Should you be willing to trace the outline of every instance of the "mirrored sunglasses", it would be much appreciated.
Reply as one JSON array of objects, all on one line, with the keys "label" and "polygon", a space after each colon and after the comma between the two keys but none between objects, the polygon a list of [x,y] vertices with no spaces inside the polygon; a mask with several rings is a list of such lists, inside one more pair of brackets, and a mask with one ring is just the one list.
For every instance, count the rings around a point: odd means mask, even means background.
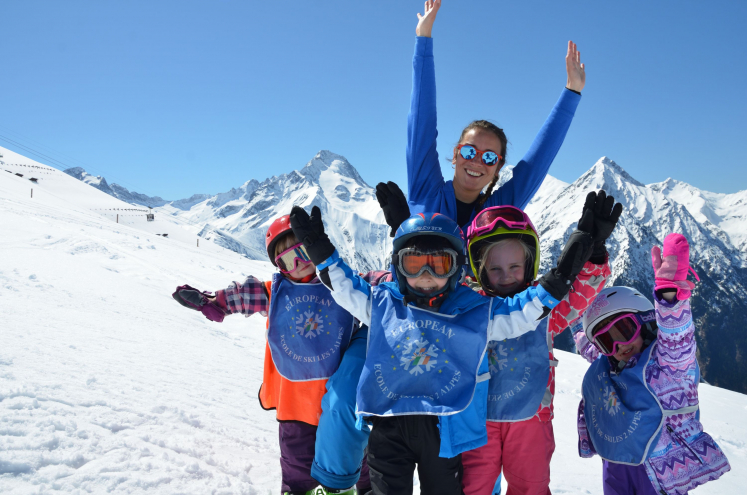
[{"label": "mirrored sunglasses", "polygon": [[482,163],[488,166],[494,166],[504,157],[492,151],[485,151],[479,150],[471,145],[465,144],[461,144],[457,146],[458,153],[466,160],[471,160],[476,157],[481,157]]}]

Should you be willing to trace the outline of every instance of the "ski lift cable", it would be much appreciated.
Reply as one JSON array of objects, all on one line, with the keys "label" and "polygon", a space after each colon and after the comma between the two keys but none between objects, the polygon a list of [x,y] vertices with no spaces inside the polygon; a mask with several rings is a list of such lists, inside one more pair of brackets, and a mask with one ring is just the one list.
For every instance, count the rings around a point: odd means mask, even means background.
[{"label": "ski lift cable", "polygon": [[[23,144],[0,133],[0,139],[8,142],[23,149],[25,151],[43,159],[52,161],[54,166],[53,167],[61,170],[73,168],[73,167],[61,160],[49,156],[35,149],[28,145]],[[111,176],[96,168],[90,166],[78,160],[72,159],[80,165],[83,165],[87,172],[92,172],[92,173],[102,177],[109,175],[111,180]],[[124,181],[117,180],[116,183],[123,185],[128,188],[132,192],[134,192],[134,186]]]},{"label": "ski lift cable", "polygon": [[41,149],[46,150],[50,152],[66,158],[73,162],[76,162],[80,164],[90,168],[89,165],[71,156],[47,146],[32,139],[22,134],[7,127],[0,125],[0,130],[6,133],[13,135],[18,136],[16,139],[21,139],[32,143]]},{"label": "ski lift cable", "polygon": [[[0,139],[4,140],[13,144],[34,155],[50,161],[55,162],[57,166],[51,168],[61,168],[66,169],[73,168],[63,161],[49,156],[29,146],[18,142],[0,133]],[[179,216],[168,215],[170,218],[178,223],[187,224],[199,229],[205,227],[190,219]],[[100,170],[95,169],[80,161],[72,158],[73,161],[86,166],[87,171],[103,176]],[[35,143],[39,147],[51,150],[53,152],[65,156],[64,154],[45,146]],[[133,191],[133,186],[120,180],[116,181]],[[21,136],[31,142],[35,142],[34,141],[14,131],[9,131],[13,134]],[[1,125],[0,128],[8,133],[8,129]],[[144,205],[153,210],[153,207],[149,205]]]}]

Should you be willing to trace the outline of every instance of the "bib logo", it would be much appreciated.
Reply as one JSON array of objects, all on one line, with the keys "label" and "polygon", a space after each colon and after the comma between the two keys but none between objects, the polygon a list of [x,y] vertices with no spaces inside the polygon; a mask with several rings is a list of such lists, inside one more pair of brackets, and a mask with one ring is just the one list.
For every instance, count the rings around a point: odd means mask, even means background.
[{"label": "bib logo", "polygon": [[315,314],[311,311],[306,311],[302,314],[295,318],[296,330],[299,335],[309,338],[313,338],[321,334],[324,327],[320,314]]},{"label": "bib logo", "polygon": [[613,416],[619,411],[620,407],[620,401],[618,396],[614,388],[610,387],[605,387],[604,398],[604,406],[607,412],[612,416]]},{"label": "bib logo", "polygon": [[435,359],[437,356],[437,349],[435,345],[429,343],[427,339],[421,339],[408,344],[400,360],[405,370],[409,370],[411,374],[416,375],[424,373],[423,368],[425,366],[425,371],[429,371],[439,362]]},{"label": "bib logo", "polygon": [[494,374],[508,366],[508,361],[506,348],[497,341],[493,341],[489,343],[488,350],[488,355],[489,369],[491,374]]}]

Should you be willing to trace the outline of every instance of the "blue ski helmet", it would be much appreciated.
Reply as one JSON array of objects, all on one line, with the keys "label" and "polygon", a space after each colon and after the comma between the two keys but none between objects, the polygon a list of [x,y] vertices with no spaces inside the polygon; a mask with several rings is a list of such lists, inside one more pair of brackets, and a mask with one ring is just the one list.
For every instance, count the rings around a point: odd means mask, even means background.
[{"label": "blue ski helmet", "polygon": [[[412,238],[420,236],[434,236],[446,240],[458,255],[457,265],[466,265],[465,244],[463,232],[457,223],[443,214],[431,212],[424,212],[413,215],[402,223],[397,230],[394,237],[392,255],[397,254]],[[393,265],[390,270],[397,281],[402,294],[407,294],[408,288],[405,277],[398,272],[397,266]],[[463,275],[463,269],[458,269],[455,274],[450,277],[448,286],[449,290],[453,290]]]}]

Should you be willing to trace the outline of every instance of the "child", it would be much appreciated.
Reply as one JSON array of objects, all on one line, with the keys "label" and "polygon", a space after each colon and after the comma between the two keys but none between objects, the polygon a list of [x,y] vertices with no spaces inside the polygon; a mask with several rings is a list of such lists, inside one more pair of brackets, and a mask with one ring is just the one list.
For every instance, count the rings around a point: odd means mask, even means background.
[{"label": "child", "polygon": [[[603,287],[610,273],[605,245],[622,212],[622,205],[613,206],[615,199],[601,191],[588,194],[578,228],[593,232],[595,242],[593,254],[573,283],[573,289],[549,315],[546,332],[532,332],[519,338],[489,343],[490,372],[487,425],[488,445],[463,453],[464,477],[464,491],[466,495],[488,495],[502,469],[508,484],[508,494],[549,494],[550,463],[555,447],[552,423],[554,388],[554,368],[557,364],[552,351],[553,338],[567,327],[569,323],[584,311],[594,297]],[[519,209],[509,206],[487,208],[478,213],[468,230],[468,252],[475,278],[485,294],[502,297],[512,296],[534,283],[539,266],[540,246],[537,232],[527,215]]]},{"label": "child", "polygon": [[[465,230],[476,213],[486,207],[501,205],[511,205],[524,209],[540,186],[565,137],[581,97],[580,93],[585,85],[585,68],[575,44],[569,41],[566,59],[567,85],[525,157],[513,168],[513,178],[493,192],[500,169],[506,163],[507,139],[502,129],[485,120],[474,121],[464,129],[453,151],[452,162],[455,168],[453,180],[445,182],[440,166],[436,144],[437,133],[435,71],[433,53],[432,27],[442,0],[427,0],[424,15],[418,14],[417,37],[413,65],[413,85],[408,122],[407,169],[408,175],[408,200],[412,214],[427,211],[437,211],[453,219]],[[474,54],[465,55],[465,61],[469,62],[465,79],[480,77],[480,64],[500,64],[500,59],[487,50],[488,56],[475,58]],[[466,97],[473,100],[477,97],[465,88]],[[450,69],[465,72],[462,66]]]},{"label": "child", "polygon": [[[172,296],[182,305],[200,311],[213,321],[222,321],[225,315],[239,313],[249,316],[256,313],[267,316],[267,344],[265,354],[263,382],[259,392],[260,405],[266,410],[275,409],[279,425],[282,481],[281,494],[312,494],[319,483],[311,475],[317,431],[322,411],[321,406],[327,383],[339,366],[342,355],[350,343],[355,323],[351,315],[334,302],[328,290],[315,275],[315,265],[309,258],[305,249],[292,232],[288,214],[275,220],[268,229],[266,236],[266,248],[270,260],[279,270],[270,282],[263,282],[250,275],[243,283],[235,282],[225,290],[218,290],[214,297],[188,286],[180,286]],[[349,485],[345,488],[325,488],[327,493],[354,494],[355,490]],[[365,477],[359,481],[359,487],[368,489],[368,481]]]},{"label": "child", "polygon": [[[302,208],[294,207],[291,214],[291,225],[320,271],[320,277],[331,289],[336,301],[370,327],[367,356],[358,387],[357,404],[359,415],[372,418],[373,426],[368,446],[368,458],[373,494],[412,493],[412,475],[417,464],[422,494],[461,494],[461,452],[485,443],[485,394],[478,393],[476,384],[489,378],[485,356],[487,341],[517,336],[533,330],[542,318],[569,290],[573,271],[578,272],[591,251],[591,239],[580,239],[564,267],[543,277],[539,284],[510,299],[486,298],[458,283],[465,260],[463,236],[455,222],[441,214],[421,214],[410,217],[400,225],[395,236],[392,263],[393,282],[371,287],[342,261],[325,233],[319,209],[315,206],[310,217]],[[482,422],[465,423],[457,421],[471,407],[483,411]]]},{"label": "child", "polygon": [[664,239],[663,256],[657,245],[651,250],[655,275],[654,294],[655,307],[636,289],[625,287],[610,287],[599,293],[583,316],[583,331],[575,335],[578,350],[592,363],[584,377],[578,418],[579,452],[582,457],[591,457],[597,453],[603,458],[603,485],[605,494],[653,494],[684,495],[697,486],[718,478],[731,469],[728,460],[713,439],[704,431],[699,419],[697,388],[700,376],[696,355],[695,335],[689,299],[695,284],[687,280],[689,266],[689,244],[681,234],[671,234]]}]

